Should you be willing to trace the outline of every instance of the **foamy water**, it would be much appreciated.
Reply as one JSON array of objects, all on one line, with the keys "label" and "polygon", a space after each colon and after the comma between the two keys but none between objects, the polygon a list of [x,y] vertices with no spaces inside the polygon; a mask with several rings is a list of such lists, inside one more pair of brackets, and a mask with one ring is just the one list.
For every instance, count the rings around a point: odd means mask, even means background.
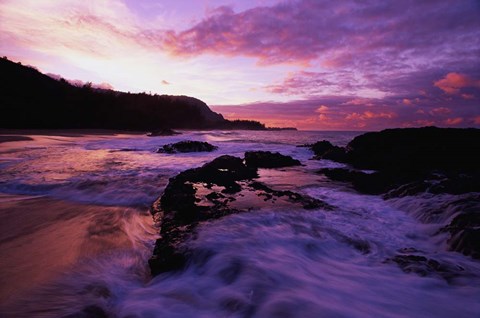
[{"label": "foamy water", "polygon": [[[31,136],[36,140],[0,144],[0,205],[2,209],[1,264],[1,314],[6,317],[60,317],[78,313],[91,317],[100,308],[112,317],[450,317],[475,317],[480,315],[480,263],[458,253],[448,252],[442,237],[434,234],[459,210],[449,203],[462,196],[431,196],[409,197],[385,201],[378,197],[357,194],[344,185],[332,182],[314,173],[318,168],[340,165],[326,161],[312,161],[309,149],[295,146],[325,139],[344,146],[356,133],[284,132],[217,132],[189,132],[173,137],[150,137],[134,135],[67,137]],[[149,277],[147,265],[157,234],[147,208],[162,192],[170,177],[186,169],[199,166],[223,154],[242,156],[246,150],[263,150],[278,151],[301,160],[305,166],[278,170],[260,169],[260,180],[277,189],[291,189],[318,198],[338,207],[333,211],[295,209],[291,207],[265,208],[200,224],[197,239],[187,242],[194,252],[194,258],[184,271]],[[405,249],[419,251],[425,256],[462,269],[459,275],[449,280],[435,274],[425,277],[403,272],[395,263],[387,261]],[[207,141],[219,147],[216,152],[189,154],[158,154],[154,151],[164,144],[186,139]],[[431,219],[435,207],[450,209],[444,218]]]}]

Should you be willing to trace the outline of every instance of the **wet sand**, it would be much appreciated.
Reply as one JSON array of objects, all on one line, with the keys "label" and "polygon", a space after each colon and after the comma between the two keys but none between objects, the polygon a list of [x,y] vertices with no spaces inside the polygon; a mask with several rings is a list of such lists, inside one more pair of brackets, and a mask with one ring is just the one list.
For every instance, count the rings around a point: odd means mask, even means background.
[{"label": "wet sand", "polygon": [[132,243],[122,221],[128,215],[142,215],[146,223],[150,223],[150,216],[144,212],[132,208],[118,207],[110,207],[78,204],[44,197],[9,195],[0,194],[0,265],[0,307],[5,306],[21,298],[27,297],[30,291],[37,289],[40,285],[50,282],[64,273],[70,268],[83,259],[89,258],[113,249],[132,248]]}]

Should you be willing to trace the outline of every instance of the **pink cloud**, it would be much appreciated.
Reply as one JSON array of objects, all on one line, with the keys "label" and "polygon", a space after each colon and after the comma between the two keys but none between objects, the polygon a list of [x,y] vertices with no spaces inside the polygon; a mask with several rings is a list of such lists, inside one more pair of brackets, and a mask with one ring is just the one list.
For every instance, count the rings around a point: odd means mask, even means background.
[{"label": "pink cloud", "polygon": [[322,105],[316,109],[316,112],[320,113],[324,113],[328,111],[329,109],[329,107],[324,105]]},{"label": "pink cloud", "polygon": [[419,119],[421,120],[414,120],[411,126],[433,126],[437,123],[435,121],[431,120]]},{"label": "pink cloud", "polygon": [[463,118],[459,117],[455,117],[457,118],[449,118],[444,121],[445,124],[450,126],[451,125],[453,126],[458,125],[463,122]]},{"label": "pink cloud", "polygon": [[161,83],[163,85],[170,85],[171,83],[165,80],[162,80]]},{"label": "pink cloud", "polygon": [[435,108],[430,111],[430,114],[434,116],[442,116],[450,114],[452,112],[449,108],[443,107],[437,107],[439,108]]},{"label": "pink cloud", "polygon": [[475,80],[464,74],[452,72],[453,73],[448,73],[445,77],[435,82],[434,81],[434,86],[439,88],[448,94],[458,94],[462,88],[473,87],[480,88],[480,80]]},{"label": "pink cloud", "polygon": [[384,118],[388,119],[395,118],[397,115],[393,112],[383,112],[377,113],[370,111],[366,111],[362,113],[359,113],[356,112],[348,114],[345,118],[347,120],[367,120],[379,118]]},{"label": "pink cloud", "polygon": [[330,119],[326,116],[328,115],[323,114],[319,114],[318,119],[323,122],[327,121]]},{"label": "pink cloud", "polygon": [[472,94],[462,94],[461,96],[462,98],[467,100],[471,99],[475,99],[475,96]]}]

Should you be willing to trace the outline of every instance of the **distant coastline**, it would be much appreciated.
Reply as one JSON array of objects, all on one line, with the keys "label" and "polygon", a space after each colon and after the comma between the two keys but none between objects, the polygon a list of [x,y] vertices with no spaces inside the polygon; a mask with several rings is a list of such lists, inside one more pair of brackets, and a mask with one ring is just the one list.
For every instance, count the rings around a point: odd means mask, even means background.
[{"label": "distant coastline", "polygon": [[187,96],[178,96],[123,92],[106,89],[96,88],[90,83],[79,86],[73,85],[62,78],[56,79],[41,73],[35,68],[10,61],[7,57],[2,57],[0,61],[0,75],[3,84],[0,90],[0,110],[2,114],[0,121],[0,129],[96,129],[107,130],[140,131],[145,132],[164,129],[214,129],[237,130],[295,130],[295,128],[267,127],[262,123],[252,120],[227,120],[221,114],[214,112],[201,100]]}]

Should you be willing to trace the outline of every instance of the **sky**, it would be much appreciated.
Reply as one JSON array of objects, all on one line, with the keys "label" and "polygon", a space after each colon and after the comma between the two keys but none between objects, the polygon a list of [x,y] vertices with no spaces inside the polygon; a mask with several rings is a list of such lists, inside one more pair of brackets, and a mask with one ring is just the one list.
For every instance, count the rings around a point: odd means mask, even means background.
[{"label": "sky", "polygon": [[433,125],[441,127],[480,127],[480,0],[404,0],[400,1],[378,0],[339,1],[335,0],[245,0],[239,1],[225,0],[0,0],[0,55],[33,66],[53,77],[62,77],[75,83],[92,82],[102,87],[123,91],[194,96],[204,101],[214,110],[221,113],[227,118],[260,120],[269,126],[292,127],[308,130],[375,130],[394,127],[416,127]]}]

